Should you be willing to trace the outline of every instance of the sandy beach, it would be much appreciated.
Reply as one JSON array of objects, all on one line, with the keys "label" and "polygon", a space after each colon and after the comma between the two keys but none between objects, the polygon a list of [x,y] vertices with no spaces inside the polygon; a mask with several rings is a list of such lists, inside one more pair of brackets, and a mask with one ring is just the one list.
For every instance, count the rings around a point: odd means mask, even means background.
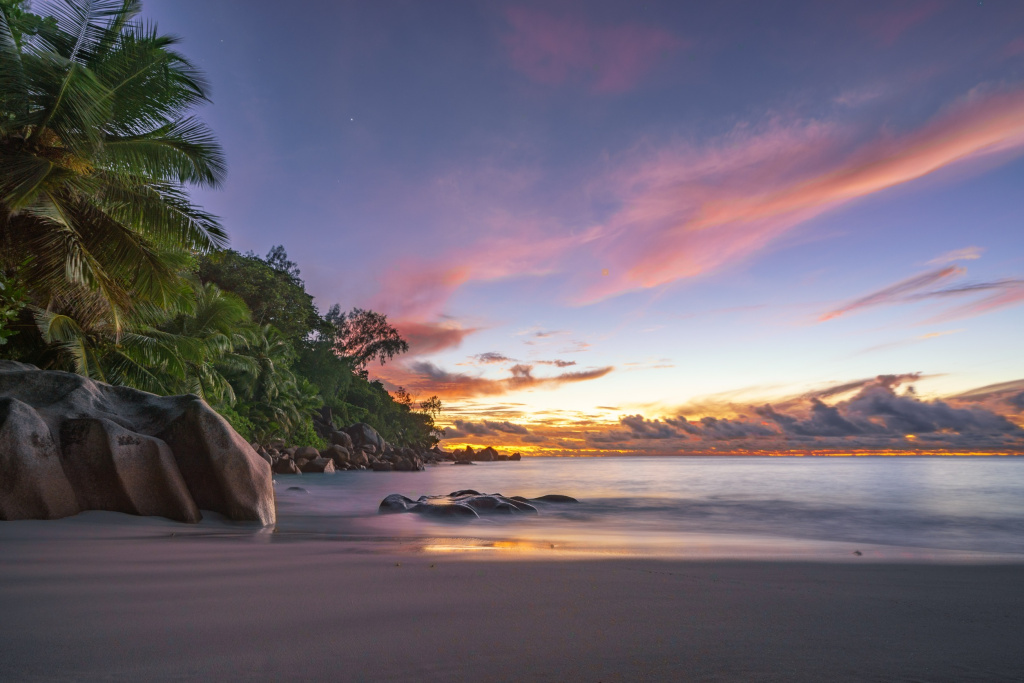
[{"label": "sandy beach", "polygon": [[1024,565],[829,562],[701,561],[642,559],[540,559],[514,553],[369,552],[364,545],[324,540],[273,541],[270,535],[209,536],[182,532],[180,524],[85,526],[69,521],[8,523],[0,527],[0,679],[15,681],[76,680],[538,680],[619,681],[642,680],[760,681],[827,680],[1004,681],[1024,679],[1020,642],[1024,627]]}]

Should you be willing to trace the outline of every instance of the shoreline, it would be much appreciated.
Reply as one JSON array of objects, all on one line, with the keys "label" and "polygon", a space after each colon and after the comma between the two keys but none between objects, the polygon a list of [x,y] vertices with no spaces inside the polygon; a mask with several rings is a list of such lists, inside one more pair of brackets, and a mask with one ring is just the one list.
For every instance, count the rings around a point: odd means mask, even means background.
[{"label": "shoreline", "polygon": [[0,623],[0,677],[11,680],[161,680],[215,677],[222,680],[332,679],[337,680],[667,680],[844,680],[920,678],[930,680],[1000,680],[1024,677],[1024,662],[1017,653],[1024,622],[1024,564],[983,564],[635,559],[482,559],[479,554],[359,553],[350,544],[329,541],[247,542],[207,535],[168,535],[183,525],[169,524],[164,536],[133,535],[131,524],[123,537],[63,534],[48,541],[0,527],[5,552],[0,557],[0,601],[7,617]]},{"label": "shoreline", "polygon": [[293,527],[288,516],[279,519],[277,526],[265,527],[233,520],[204,509],[202,522],[186,524],[159,517],[144,517],[104,511],[87,511],[59,520],[25,520],[0,522],[0,545],[10,548],[12,544],[36,545],[76,543],[193,542],[234,546],[290,546],[298,544],[323,544],[345,554],[368,556],[404,555],[416,557],[486,562],[563,562],[627,560],[688,563],[717,562],[848,564],[853,566],[873,564],[959,566],[1024,566],[1024,554],[1019,553],[885,543],[841,541],[749,533],[709,532],[674,532],[671,543],[626,544],[595,532],[591,541],[553,532],[545,537],[519,535],[514,527],[501,534],[502,528],[456,521],[428,527],[415,517],[406,520],[418,533],[395,533],[395,529],[373,527],[373,521],[391,522],[395,517],[372,515],[357,526],[323,530],[304,525]]}]

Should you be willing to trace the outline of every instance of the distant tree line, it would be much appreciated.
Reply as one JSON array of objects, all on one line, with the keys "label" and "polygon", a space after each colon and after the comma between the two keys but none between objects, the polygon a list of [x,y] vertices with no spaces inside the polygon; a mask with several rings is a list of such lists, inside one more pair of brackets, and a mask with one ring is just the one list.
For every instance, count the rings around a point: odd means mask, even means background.
[{"label": "distant tree line", "polygon": [[211,131],[190,112],[209,95],[200,71],[175,49],[176,39],[137,19],[142,5],[136,0],[68,0],[46,4],[44,14],[33,14],[26,0],[0,0],[0,356],[162,394],[194,393],[204,398],[247,438],[264,441],[278,437],[299,445],[321,445],[313,429],[312,413],[327,405],[339,423],[366,421],[395,444],[425,446],[438,442],[434,422],[441,404],[434,397],[419,411],[403,389],[391,396],[380,382],[369,380],[365,368],[370,361],[386,362],[409,348],[381,313],[335,306],[321,316],[283,247],[274,247],[265,258],[226,249],[227,236],[219,221],[189,200],[188,186],[220,186],[226,169],[222,150]]}]

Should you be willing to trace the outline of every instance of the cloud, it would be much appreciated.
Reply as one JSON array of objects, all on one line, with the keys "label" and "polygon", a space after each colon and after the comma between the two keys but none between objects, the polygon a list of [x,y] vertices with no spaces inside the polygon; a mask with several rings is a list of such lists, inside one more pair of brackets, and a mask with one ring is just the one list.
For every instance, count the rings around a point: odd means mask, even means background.
[{"label": "cloud", "polygon": [[958,261],[979,259],[985,250],[985,248],[974,246],[967,247],[951,251],[929,261],[927,265],[940,266]]},{"label": "cloud", "polygon": [[[500,353],[494,352],[488,352],[472,356],[468,361],[458,365],[488,365],[511,364],[520,364],[520,361]],[[545,365],[563,368],[577,365],[576,361],[571,361],[556,359],[554,360],[532,360],[528,362],[532,365]]]},{"label": "cloud", "polygon": [[426,361],[415,361],[406,365],[385,366],[380,373],[390,384],[404,387],[414,395],[437,395],[442,398],[456,399],[470,397],[499,395],[527,389],[553,388],[564,384],[598,379],[613,371],[611,366],[582,371],[567,372],[552,376],[538,377],[533,375],[533,366],[526,364],[516,364],[510,368],[508,377],[494,379],[470,374],[450,372]]},{"label": "cloud", "polygon": [[876,306],[918,302],[930,299],[940,299],[986,293],[986,297],[962,306],[954,308],[928,319],[926,323],[945,322],[986,313],[990,311],[1024,302],[1024,279],[1004,279],[985,282],[976,282],[934,289],[935,284],[966,274],[964,267],[947,266],[907,279],[841,305],[819,316],[819,322],[825,322],[849,313]]},{"label": "cloud", "polygon": [[964,160],[1011,150],[1018,154],[1024,145],[1024,92],[973,92],[917,131],[900,136],[888,134],[844,152],[853,131],[847,127],[814,121],[783,124],[774,121],[759,131],[740,125],[727,137],[702,150],[678,145],[642,154],[640,164],[626,166],[606,184],[608,193],[622,198],[622,208],[603,225],[596,255],[610,272],[606,277],[593,276],[579,301],[584,304],[632,290],[655,287],[712,271],[751,256],[798,225],[860,197],[909,182]]},{"label": "cloud", "polygon": [[954,329],[927,333],[908,339],[879,344],[866,348],[858,352],[854,355],[866,354],[886,349],[901,347],[925,341],[963,332],[966,329]]},{"label": "cloud", "polygon": [[862,16],[858,23],[878,42],[886,46],[891,46],[907,31],[923,22],[944,8],[945,3],[935,0],[901,3],[891,7]]},{"label": "cloud", "polygon": [[530,361],[535,364],[544,365],[549,365],[562,368],[574,366],[578,363],[575,361],[570,361],[557,359],[555,360],[544,360]]},{"label": "cloud", "polygon": [[463,328],[453,324],[421,322],[410,320],[395,320],[394,325],[404,339],[408,342],[410,349],[407,356],[416,356],[434,353],[459,346],[465,337],[477,332],[481,328]]},{"label": "cloud", "polygon": [[586,85],[594,93],[615,94],[633,89],[668,53],[684,47],[684,42],[664,29],[636,24],[609,26],[598,26],[580,17],[557,16],[544,11],[523,7],[509,7],[504,14],[510,30],[504,37],[503,44],[512,67],[538,83],[553,86],[569,83]]},{"label": "cloud", "polygon": [[994,412],[1009,409],[1012,414],[1024,414],[1024,379],[984,386],[952,397],[951,402],[958,404],[979,405]]},{"label": "cloud", "polygon": [[502,434],[529,435],[529,431],[521,425],[505,421],[498,422],[485,420],[478,422],[457,419],[453,421],[451,428],[446,428],[446,438],[461,438],[467,436],[498,436]]},{"label": "cloud", "polygon": [[[745,406],[752,415],[729,418],[706,417],[691,421],[682,416],[653,419],[638,414],[621,417],[618,426],[590,433],[585,439],[592,447],[667,452],[703,452],[723,448],[736,452],[782,452],[794,450],[853,451],[980,451],[991,450],[1024,452],[1024,430],[1006,417],[986,407],[953,405],[950,401],[919,399],[910,389],[900,395],[896,390],[918,374],[881,376],[871,381],[846,383],[777,405]],[[857,393],[830,406],[818,397],[843,395],[855,388]],[[1019,387],[1004,387],[1009,404],[1016,401]]]},{"label": "cloud", "polygon": [[1001,55],[1004,59],[1013,57],[1024,54],[1024,38],[1016,38],[1006,45],[1003,50]]},{"label": "cloud", "polygon": [[824,322],[860,309],[906,300],[909,294],[917,293],[921,290],[932,286],[941,281],[964,274],[967,270],[952,266],[947,266],[939,269],[918,275],[864,296],[842,305],[820,316],[819,321]]},{"label": "cloud", "polygon": [[478,354],[472,357],[474,359],[480,364],[500,364],[512,362],[517,362],[513,359],[497,352],[485,352],[487,353]]},{"label": "cloud", "polygon": [[988,291],[993,292],[984,298],[952,309],[924,321],[927,324],[943,323],[983,314],[1024,303],[1024,279],[1006,279],[984,283],[976,283],[961,287],[938,291],[930,294],[936,297],[967,294]]},{"label": "cloud", "polygon": [[[865,196],[906,183],[969,160],[997,154],[1019,154],[1024,148],[1024,90],[997,90],[977,88],[916,130],[900,134],[885,129],[873,135],[859,124],[834,121],[768,119],[761,124],[738,123],[731,132],[702,145],[652,139],[610,159],[589,181],[579,180],[585,196],[602,198],[600,210],[564,199],[571,206],[540,204],[536,196],[547,179],[541,173],[508,196],[504,182],[493,181],[496,187],[471,186],[459,193],[462,208],[451,220],[463,223],[484,212],[479,241],[454,247],[427,260],[395,259],[372,306],[398,319],[429,320],[442,312],[453,292],[467,283],[562,274],[567,299],[581,305],[710,273],[749,259],[809,220]],[[996,307],[1013,303],[1009,294],[985,304]],[[502,207],[493,220],[486,207],[496,202]],[[590,211],[593,215],[584,226],[575,221]]]}]

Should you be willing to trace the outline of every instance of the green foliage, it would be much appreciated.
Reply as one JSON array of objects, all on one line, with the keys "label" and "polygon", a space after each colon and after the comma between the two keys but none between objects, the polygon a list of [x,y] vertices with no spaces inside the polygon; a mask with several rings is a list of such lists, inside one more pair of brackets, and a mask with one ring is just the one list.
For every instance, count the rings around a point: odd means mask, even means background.
[{"label": "green foliage", "polygon": [[217,407],[217,412],[228,421],[231,425],[246,441],[251,442],[256,439],[256,431],[252,422],[248,418],[238,413],[232,406],[221,406]]},{"label": "green foliage", "polygon": [[190,202],[187,187],[218,187],[225,174],[224,154],[210,130],[190,113],[208,98],[206,82],[195,66],[176,50],[177,39],[138,19],[141,0],[55,0],[34,8],[25,0],[0,0],[0,356],[162,394],[193,393],[207,400],[248,440],[284,439],[299,445],[325,446],[313,429],[312,413],[327,404],[341,423],[368,422],[393,444],[426,446],[437,441],[433,408],[415,411],[411,397],[400,388],[392,398],[381,383],[367,379],[365,365],[374,360],[384,363],[409,347],[382,314],[356,308],[344,314],[336,304],[322,317],[282,245],[272,248],[265,259],[224,249],[227,237],[216,218]]},{"label": "green foliage", "polygon": [[24,285],[15,278],[8,278],[0,274],[0,346],[7,345],[9,338],[17,334],[16,324],[21,313],[27,303],[27,291]]},{"label": "green foliage", "polygon": [[291,433],[290,444],[296,446],[311,446],[321,450],[325,449],[328,445],[326,441],[316,434],[313,424],[312,419],[306,419]]},{"label": "green foliage", "polygon": [[41,29],[47,28],[52,30],[56,25],[56,21],[53,17],[45,18],[30,12],[30,3],[26,0],[0,0],[0,10],[7,19],[12,36],[15,42],[20,46],[24,35],[37,35]]},{"label": "green foliage", "polygon": [[[51,313],[66,315],[93,328],[103,324],[120,334],[124,318],[139,301],[169,308],[184,294],[180,271],[188,254],[224,244],[226,236],[215,218],[190,202],[184,188],[189,185],[217,186],[226,171],[222,152],[209,130],[189,113],[207,98],[206,83],[194,66],[174,49],[177,39],[159,34],[155,26],[137,19],[142,6],[138,0],[70,0],[45,4],[46,20],[25,13],[25,3],[6,0],[0,8],[0,239],[7,248],[0,253],[0,264],[7,273],[18,269],[33,302]],[[27,253],[37,257],[27,264],[23,260]]]},{"label": "green foliage", "polygon": [[239,296],[251,310],[254,321],[261,325],[272,325],[297,348],[321,322],[311,295],[306,292],[295,264],[288,260],[282,246],[272,248],[265,261],[252,253],[242,254],[232,250],[217,251],[204,256],[199,261],[198,275],[203,282],[211,282]]}]

